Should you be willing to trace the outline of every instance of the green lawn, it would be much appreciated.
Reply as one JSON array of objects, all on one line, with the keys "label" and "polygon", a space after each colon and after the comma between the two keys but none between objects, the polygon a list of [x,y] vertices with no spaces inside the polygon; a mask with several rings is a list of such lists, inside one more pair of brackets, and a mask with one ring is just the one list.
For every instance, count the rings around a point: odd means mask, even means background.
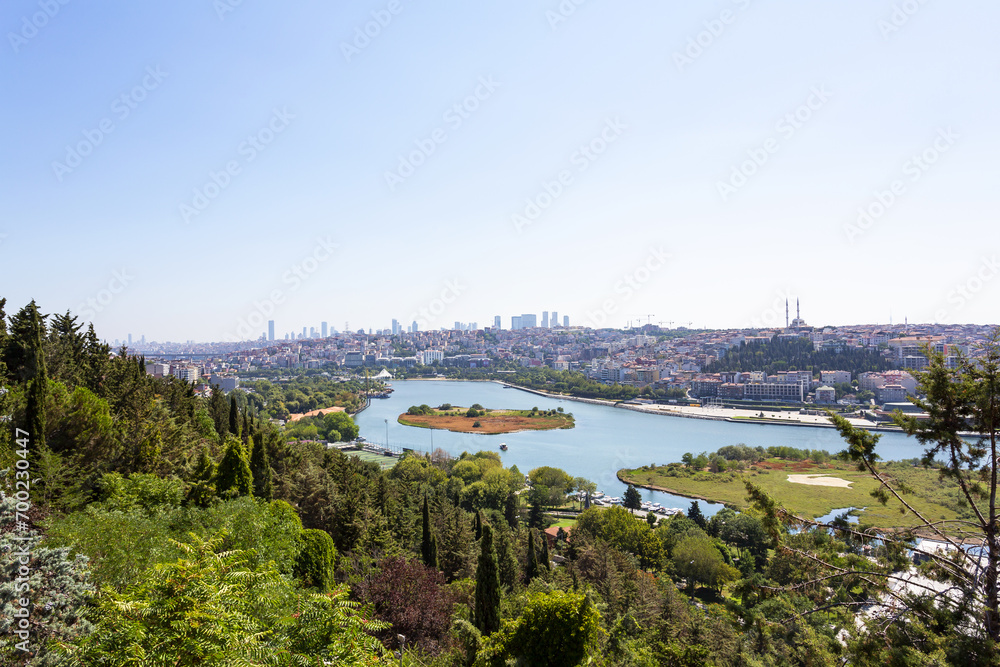
[{"label": "green lawn", "polygon": [[[858,471],[854,465],[839,461],[823,464],[772,459],[742,472],[734,471],[711,473],[707,471],[693,472],[678,464],[619,470],[621,480],[647,488],[654,487],[689,497],[698,497],[743,508],[748,505],[744,480],[748,480],[766,492],[790,512],[806,518],[820,517],[836,509],[847,507],[867,508],[861,515],[862,521],[882,528],[918,526],[920,522],[912,514],[900,515],[898,502],[891,498],[887,506],[882,506],[869,493],[879,485],[870,475]],[[960,505],[957,485],[939,478],[937,471],[902,463],[889,462],[882,465],[884,473],[914,490],[905,499],[930,520],[970,518],[969,510]],[[850,488],[793,483],[788,480],[789,474],[830,476],[851,482]]]},{"label": "green lawn", "polygon": [[574,527],[577,522],[577,519],[561,519],[551,526],[565,528],[570,527]]}]

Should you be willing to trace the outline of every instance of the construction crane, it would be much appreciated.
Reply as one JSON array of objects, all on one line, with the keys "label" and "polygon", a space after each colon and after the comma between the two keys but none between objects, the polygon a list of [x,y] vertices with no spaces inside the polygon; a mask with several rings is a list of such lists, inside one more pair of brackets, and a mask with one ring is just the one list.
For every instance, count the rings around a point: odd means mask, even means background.
[{"label": "construction crane", "polygon": [[655,314],[648,314],[647,317],[647,325],[649,325],[651,320],[651,317],[655,316]]}]

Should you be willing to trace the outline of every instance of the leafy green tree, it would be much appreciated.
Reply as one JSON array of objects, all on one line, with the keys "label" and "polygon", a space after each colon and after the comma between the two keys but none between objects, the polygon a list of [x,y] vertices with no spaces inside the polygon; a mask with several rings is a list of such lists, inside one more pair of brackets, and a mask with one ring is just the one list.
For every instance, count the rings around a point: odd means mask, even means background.
[{"label": "leafy green tree", "polygon": [[486,639],[482,650],[477,657],[477,664],[486,664],[507,657],[517,659],[520,664],[535,665],[568,666],[581,664],[589,655],[593,656],[597,653],[602,633],[600,614],[585,594],[557,591],[529,595],[522,612],[515,621],[500,632]]},{"label": "leafy green tree", "polygon": [[216,666],[239,664],[315,664],[318,659],[333,660],[338,664],[375,664],[385,650],[365,631],[384,628],[387,624],[363,618],[346,598],[346,587],[327,595],[300,595],[273,569],[255,570],[247,566],[242,551],[215,553],[216,542],[196,539],[193,544],[175,543],[185,555],[177,561],[157,566],[154,573],[139,585],[121,593],[108,589],[102,593],[95,616],[99,620],[97,630],[76,642],[64,642],[59,647],[73,665],[170,665],[179,667]]},{"label": "leafy green tree", "polygon": [[475,604],[473,617],[476,626],[483,635],[488,635],[498,630],[500,626],[500,612],[501,590],[497,552],[494,546],[493,529],[486,523],[482,528],[482,535],[476,573]]},{"label": "leafy green tree", "polygon": [[326,531],[315,529],[306,529],[301,532],[300,538],[302,545],[295,564],[295,573],[305,586],[316,589],[320,592],[325,593],[332,589],[335,582],[336,549],[332,539]]},{"label": "leafy green tree", "polygon": [[[327,440],[334,441],[352,441],[356,439],[359,433],[359,428],[347,412],[338,412],[327,413],[323,418],[324,431],[327,435]],[[335,434],[336,438],[330,437]]]},{"label": "leafy green tree", "polygon": [[226,449],[218,468],[215,482],[217,493],[222,497],[251,495],[253,491],[253,479],[248,455],[241,441],[234,436],[228,436],[226,442]]},{"label": "leafy green tree", "polygon": [[630,483],[623,496],[623,506],[630,510],[636,510],[641,509],[641,496],[637,489]]},{"label": "leafy green tree", "polygon": [[739,578],[739,573],[732,567],[726,564],[722,556],[710,538],[691,536],[683,538],[673,549],[673,561],[676,572],[687,580],[692,593],[696,583],[722,590],[722,586]]}]

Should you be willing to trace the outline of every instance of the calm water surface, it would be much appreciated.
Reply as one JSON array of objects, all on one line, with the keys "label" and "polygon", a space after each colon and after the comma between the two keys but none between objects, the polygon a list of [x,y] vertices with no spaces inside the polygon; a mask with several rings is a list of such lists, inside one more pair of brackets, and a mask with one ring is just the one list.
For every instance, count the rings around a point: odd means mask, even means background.
[{"label": "calm water surface", "polygon": [[[356,418],[362,436],[371,441],[393,445],[429,451],[433,446],[456,456],[465,451],[498,451],[506,467],[516,465],[523,473],[540,466],[552,466],[594,481],[599,489],[611,496],[622,496],[626,487],[615,477],[618,469],[679,461],[684,453],[714,452],[722,446],[742,443],[752,446],[780,445],[837,452],[846,446],[834,429],[734,423],[646,414],[629,410],[545,397],[490,382],[418,381],[393,381],[394,392],[389,399],[377,399]],[[475,403],[494,409],[561,408],[574,414],[576,425],[574,429],[489,435],[465,434],[403,426],[395,420],[412,405],[427,404],[434,407],[444,403],[467,407]],[[900,433],[884,433],[876,449],[885,460],[919,457],[920,444]],[[688,508],[691,499],[641,489],[643,499],[673,507]],[[703,513],[714,514],[722,505],[701,502]],[[499,452],[501,442],[508,444],[508,452]]]}]

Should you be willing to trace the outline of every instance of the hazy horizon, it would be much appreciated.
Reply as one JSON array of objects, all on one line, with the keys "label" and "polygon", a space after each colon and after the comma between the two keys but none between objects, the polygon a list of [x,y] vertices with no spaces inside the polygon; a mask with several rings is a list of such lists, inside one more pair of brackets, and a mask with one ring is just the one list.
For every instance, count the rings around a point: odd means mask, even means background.
[{"label": "hazy horizon", "polygon": [[435,329],[461,321],[509,328],[511,315],[557,311],[574,325],[623,327],[630,321],[725,329],[784,323],[784,298],[799,299],[806,323],[996,322],[995,185],[1000,134],[995,122],[1000,48],[993,34],[1000,6],[982,1],[951,5],[910,0],[846,1],[835,6],[749,0],[673,5],[639,1],[550,0],[532,7],[444,2],[431,7],[391,0],[332,6],[314,1],[279,7],[229,0],[156,6],[15,0],[4,14],[0,81],[7,92],[0,185],[0,291],[10,314],[34,298],[45,313],[75,312],[105,339],[224,341],[254,322],[253,340],[275,319],[277,335],[326,322],[338,329],[388,329],[393,318]]}]

